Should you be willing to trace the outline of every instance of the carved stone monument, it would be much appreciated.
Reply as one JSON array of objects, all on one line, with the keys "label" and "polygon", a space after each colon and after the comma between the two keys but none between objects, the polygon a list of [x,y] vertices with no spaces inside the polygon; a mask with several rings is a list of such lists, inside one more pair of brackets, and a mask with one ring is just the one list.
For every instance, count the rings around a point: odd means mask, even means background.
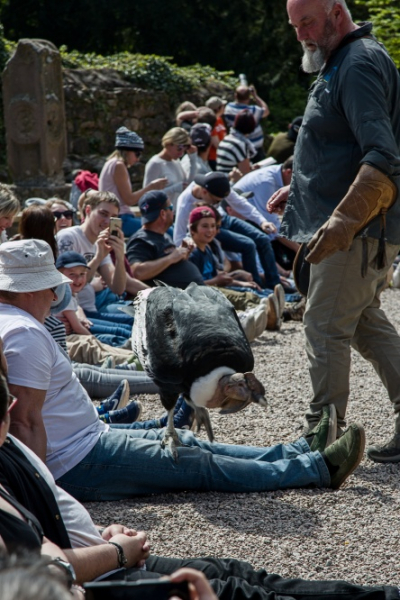
[{"label": "carved stone monument", "polygon": [[62,165],[66,155],[67,148],[61,57],[56,47],[49,41],[33,39],[21,39],[14,54],[7,63],[3,75],[4,116],[6,133],[8,164],[15,184],[19,187],[35,188],[60,186],[64,184]]}]

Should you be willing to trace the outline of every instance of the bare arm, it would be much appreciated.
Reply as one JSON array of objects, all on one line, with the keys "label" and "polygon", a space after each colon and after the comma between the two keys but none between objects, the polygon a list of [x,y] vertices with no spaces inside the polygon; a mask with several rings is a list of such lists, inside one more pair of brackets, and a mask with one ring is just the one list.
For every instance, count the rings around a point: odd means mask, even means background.
[{"label": "bare arm", "polygon": [[238,163],[237,167],[242,174],[243,175],[244,175],[252,171],[252,166],[248,157],[242,161]]},{"label": "bare arm", "polygon": [[81,335],[90,335],[90,331],[81,323],[78,316],[76,312],[72,310],[65,310],[62,314],[69,324],[73,333]]},{"label": "bare arm", "polygon": [[127,274],[127,279],[126,290],[130,295],[134,296],[140,291],[148,288],[150,286],[148,286],[139,280],[132,277]]},{"label": "bare arm", "polygon": [[189,249],[180,247],[181,248],[176,248],[169,254],[161,258],[141,263],[133,263],[131,266],[134,277],[142,281],[152,279],[161,273],[171,265],[187,259],[190,253]]},{"label": "bare arm", "polygon": [[269,107],[268,106],[266,102],[259,97],[254,86],[251,86],[250,89],[255,103],[259,106],[264,109],[264,111],[262,117],[263,118],[267,117],[270,113]]},{"label": "bare arm", "polygon": [[107,285],[115,294],[120,295],[126,290],[126,273],[124,259],[124,247],[123,234],[121,230],[118,230],[118,235],[109,236],[109,230],[107,229],[99,235],[105,234],[106,238],[106,243],[109,248],[114,250],[115,258],[115,264],[109,263],[98,267],[98,270]]},{"label": "bare arm", "polygon": [[42,416],[42,409],[46,396],[46,390],[41,390],[15,385],[10,383],[9,388],[11,393],[19,399],[11,414],[11,418],[10,433],[14,435],[26,445],[45,463],[46,459],[47,437]]},{"label": "bare arm", "polygon": [[[73,549],[68,549],[64,551],[75,570],[78,582],[90,581],[114,569],[118,568],[118,558],[116,548],[111,544],[104,544],[95,546]],[[146,539],[146,534],[143,532],[138,532],[134,535],[117,534],[110,538],[110,541],[114,541],[123,547],[127,562],[126,567],[129,568],[134,566],[148,557],[150,547]]]},{"label": "bare arm", "polygon": [[125,205],[132,206],[136,205],[143,194],[151,190],[157,189],[159,190],[164,189],[168,181],[166,178],[155,179],[145,187],[137,191],[132,191],[128,170],[122,162],[117,162],[114,173],[114,181],[117,187],[119,195]]}]

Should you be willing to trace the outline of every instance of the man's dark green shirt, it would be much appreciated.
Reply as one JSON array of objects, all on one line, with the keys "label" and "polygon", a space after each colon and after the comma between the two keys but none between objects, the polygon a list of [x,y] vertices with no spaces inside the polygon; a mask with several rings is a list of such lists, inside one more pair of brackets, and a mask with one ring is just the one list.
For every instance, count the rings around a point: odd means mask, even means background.
[{"label": "man's dark green shirt", "polygon": [[[311,89],[304,117],[295,148],[293,174],[289,198],[280,232],[284,236],[299,242],[308,242],[313,235],[328,218],[347,192],[362,164],[366,163],[382,171],[400,188],[400,77],[395,65],[385,49],[371,35],[372,25],[367,23],[344,38],[319,74]],[[389,243],[400,244],[400,197],[388,213],[386,237]],[[368,227],[368,236],[378,238],[380,234],[380,220],[378,216]]]}]

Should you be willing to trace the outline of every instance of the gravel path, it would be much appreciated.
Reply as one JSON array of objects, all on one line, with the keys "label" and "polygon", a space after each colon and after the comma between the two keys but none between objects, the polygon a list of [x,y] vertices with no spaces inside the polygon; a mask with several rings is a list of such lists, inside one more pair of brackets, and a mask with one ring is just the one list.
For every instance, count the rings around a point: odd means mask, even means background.
[{"label": "gravel path", "polygon": [[[149,496],[113,503],[91,503],[86,505],[96,522],[103,525],[118,521],[148,532],[153,553],[172,557],[187,557],[205,555],[240,558],[283,576],[322,579],[342,578],[355,583],[374,584],[399,584],[399,530],[400,502],[399,483],[400,465],[377,465],[365,459],[340,491],[309,489],[254,494],[184,493]],[[267,332],[252,345],[256,360],[256,374],[264,383],[269,401],[268,410],[251,406],[236,415],[222,416],[213,411],[212,420],[216,439],[221,442],[241,444],[269,445],[295,440],[311,393],[303,340],[302,323],[286,323],[280,332]],[[381,442],[389,437],[393,430],[392,409],[384,389],[372,367],[354,353],[353,357],[348,422],[360,422],[366,428],[367,444]],[[382,304],[396,328],[400,329],[400,290],[386,290],[382,298]],[[144,400],[144,418],[162,414],[162,408],[158,399],[148,395]]]}]

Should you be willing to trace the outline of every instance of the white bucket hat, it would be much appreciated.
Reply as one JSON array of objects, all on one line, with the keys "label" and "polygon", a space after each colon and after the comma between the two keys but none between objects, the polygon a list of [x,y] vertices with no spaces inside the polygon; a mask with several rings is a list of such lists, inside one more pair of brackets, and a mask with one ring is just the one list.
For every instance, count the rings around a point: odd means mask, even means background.
[{"label": "white bucket hat", "polygon": [[42,240],[32,239],[26,239],[13,242],[7,242],[0,245],[0,290],[14,292],[18,293],[38,291],[56,287],[63,283],[68,283],[72,282],[55,268],[53,253],[48,243]]}]

